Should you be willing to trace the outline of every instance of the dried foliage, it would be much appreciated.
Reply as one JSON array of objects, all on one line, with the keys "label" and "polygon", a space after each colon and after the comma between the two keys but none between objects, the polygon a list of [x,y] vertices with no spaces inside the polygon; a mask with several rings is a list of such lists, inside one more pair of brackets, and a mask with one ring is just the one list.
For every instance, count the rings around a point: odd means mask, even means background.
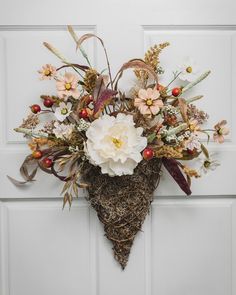
[{"label": "dried foliage", "polygon": [[[170,42],[166,42],[158,45],[154,45],[154,46],[149,48],[145,54],[144,61],[144,62],[148,65],[156,72],[158,71],[158,67],[160,60],[159,61],[159,56],[162,50],[171,44],[168,43]],[[136,70],[134,71],[137,78],[144,81],[148,79],[149,77],[148,73],[143,71],[144,70]]]},{"label": "dried foliage", "polygon": [[182,158],[182,148],[177,146],[178,147],[176,147],[165,145],[162,146],[155,149],[155,151],[156,157],[161,158],[165,157],[166,158]]},{"label": "dried foliage", "polygon": [[98,74],[96,70],[94,69],[90,69],[86,70],[83,82],[84,83],[83,87],[88,93],[92,93],[94,90],[96,85],[97,77],[98,79]]},{"label": "dried foliage", "polygon": [[32,129],[36,127],[39,123],[40,122],[38,116],[38,115],[33,114],[29,114],[26,119],[23,119],[23,121],[21,125],[20,124],[19,128],[25,128]]}]

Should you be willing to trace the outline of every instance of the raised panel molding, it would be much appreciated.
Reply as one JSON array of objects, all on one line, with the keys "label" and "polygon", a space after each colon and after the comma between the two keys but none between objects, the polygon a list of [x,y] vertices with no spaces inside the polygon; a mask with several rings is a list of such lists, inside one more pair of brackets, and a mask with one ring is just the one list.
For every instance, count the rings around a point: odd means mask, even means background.
[{"label": "raised panel molding", "polygon": [[223,118],[227,118],[231,131],[226,140],[236,151],[236,129],[235,131],[236,119],[234,115],[236,110],[236,106],[234,98],[236,93],[236,59],[235,55],[236,37],[236,26],[230,26],[178,25],[168,25],[166,26],[143,26],[144,42],[144,50],[151,46],[162,42],[169,41],[172,45],[161,53],[161,63],[166,69],[165,78],[160,80],[165,84],[165,81],[169,81],[172,74],[171,70],[175,70],[185,57],[190,56],[195,59],[203,71],[210,69],[212,72],[208,79],[197,86],[195,90],[191,90],[191,96],[197,93],[204,94],[205,97],[200,101],[196,103],[200,108],[202,107],[210,114],[209,125],[210,127]]},{"label": "raised panel molding", "polygon": [[[232,241],[235,241],[235,201],[231,199],[222,200],[218,199],[196,200],[154,200],[149,226],[152,235],[148,234],[146,243],[149,252],[149,275],[148,280],[150,284],[148,295],[154,294],[177,295],[187,294],[190,295],[207,295],[211,294],[218,295],[233,295],[235,291],[233,283],[235,280],[235,251]],[[168,284],[168,278],[172,281]]]},{"label": "raised panel molding", "polygon": [[3,202],[0,201],[0,295],[10,295],[9,282],[9,274],[8,245],[8,235],[9,231],[8,224],[8,211]]},{"label": "raised panel molding", "polygon": [[[45,294],[64,294],[68,291],[71,294],[87,294],[96,295],[96,258],[95,243],[96,245],[96,231],[93,226],[93,219],[90,215],[89,205],[86,200],[75,201],[71,210],[66,209],[62,212],[62,202],[57,200],[33,201],[16,201],[0,202],[0,218],[1,222],[0,243],[0,295],[22,294],[29,295],[33,293],[38,295]],[[31,284],[26,283],[30,280]]]},{"label": "raised panel molding", "polygon": [[[27,112],[26,108],[34,103],[38,103],[41,94],[55,94],[55,86],[53,81],[39,81],[39,76],[37,71],[44,63],[51,63],[56,66],[60,66],[60,61],[41,44],[45,41],[52,44],[70,60],[76,63],[85,63],[80,54],[75,52],[75,43],[67,31],[66,26],[56,25],[54,26],[0,26],[0,59],[1,63],[0,76],[0,91],[1,113],[3,119],[0,126],[1,138],[0,144],[4,145],[25,143],[21,134],[16,134],[12,129],[22,122],[22,118],[26,116]],[[95,64],[95,50],[94,41],[92,40],[85,43],[84,47],[88,54],[92,63]],[[95,33],[95,26],[74,26],[75,31],[79,35],[86,33]]]},{"label": "raised panel molding", "polygon": [[[235,275],[235,207],[235,202],[233,198],[221,199],[214,198],[200,199],[157,199],[153,201],[151,215],[147,217],[143,227],[143,231],[136,236],[127,269],[123,272],[113,258],[111,244],[103,235],[103,229],[97,218],[95,210],[90,209],[86,199],[73,202],[71,213],[66,209],[62,213],[60,200],[7,200],[0,202],[0,295],[27,295],[32,293],[32,285],[38,286],[33,294],[64,294],[65,290],[71,294],[108,295],[113,287],[114,293],[128,295],[131,289],[137,294],[144,295],[160,294],[172,295],[175,287],[175,295],[181,295],[185,293],[191,295],[233,295]],[[64,268],[68,270],[72,279],[63,275]],[[168,282],[167,275],[172,278],[171,284],[163,285],[163,282]],[[32,283],[25,283],[24,276]],[[47,275],[52,276],[48,284]],[[108,275],[110,284],[107,284]],[[45,270],[45,264],[49,270]],[[195,270],[201,270],[198,274]]]}]

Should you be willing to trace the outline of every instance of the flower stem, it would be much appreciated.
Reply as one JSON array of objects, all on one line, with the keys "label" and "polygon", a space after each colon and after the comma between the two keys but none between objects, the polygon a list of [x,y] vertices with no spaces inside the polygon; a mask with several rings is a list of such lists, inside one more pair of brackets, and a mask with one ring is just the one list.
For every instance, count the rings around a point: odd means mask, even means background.
[{"label": "flower stem", "polygon": [[48,134],[44,132],[40,131],[35,131],[31,129],[23,128],[16,128],[13,130],[19,133],[21,133],[31,136],[39,137],[43,137],[47,138],[48,136]]},{"label": "flower stem", "polygon": [[211,129],[205,129],[201,131],[208,131],[215,132],[217,130]]},{"label": "flower stem", "polygon": [[180,71],[179,73],[174,75],[174,77],[165,88],[168,89],[168,88],[178,77],[181,73]]}]

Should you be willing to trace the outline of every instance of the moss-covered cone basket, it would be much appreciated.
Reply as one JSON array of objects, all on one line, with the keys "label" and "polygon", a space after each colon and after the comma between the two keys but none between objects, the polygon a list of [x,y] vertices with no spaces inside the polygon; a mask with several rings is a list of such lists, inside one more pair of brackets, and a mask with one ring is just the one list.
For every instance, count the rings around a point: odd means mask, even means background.
[{"label": "moss-covered cone basket", "polygon": [[153,199],[153,194],[159,182],[160,176],[160,172],[162,163],[160,159],[153,159],[149,161],[142,161],[136,168],[133,175],[128,175],[111,177],[106,174],[102,174],[100,168],[95,167],[88,163],[85,165],[83,173],[84,178],[89,185],[87,189],[89,195],[88,199],[92,206],[96,211],[99,219],[103,224],[106,237],[112,242],[113,246],[114,256],[123,269],[126,267],[133,242],[137,233],[140,231],[147,214],[149,213],[151,204]]}]

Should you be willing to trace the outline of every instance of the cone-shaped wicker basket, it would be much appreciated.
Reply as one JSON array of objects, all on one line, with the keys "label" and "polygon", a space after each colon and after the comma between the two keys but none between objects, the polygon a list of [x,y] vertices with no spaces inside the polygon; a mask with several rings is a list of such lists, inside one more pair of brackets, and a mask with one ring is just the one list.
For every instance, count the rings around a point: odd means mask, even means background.
[{"label": "cone-shaped wicker basket", "polygon": [[133,242],[137,233],[140,231],[146,216],[149,212],[151,203],[153,199],[153,193],[159,182],[161,166],[162,163],[160,159],[153,159],[149,161],[143,161],[137,166],[133,175],[110,177],[106,174],[102,174],[99,168],[87,163],[83,172],[84,179],[89,183],[88,191],[89,195],[88,199],[92,206],[96,211],[99,219],[104,225],[105,236],[111,241],[113,245],[114,257],[120,264],[123,269],[126,267]]}]

